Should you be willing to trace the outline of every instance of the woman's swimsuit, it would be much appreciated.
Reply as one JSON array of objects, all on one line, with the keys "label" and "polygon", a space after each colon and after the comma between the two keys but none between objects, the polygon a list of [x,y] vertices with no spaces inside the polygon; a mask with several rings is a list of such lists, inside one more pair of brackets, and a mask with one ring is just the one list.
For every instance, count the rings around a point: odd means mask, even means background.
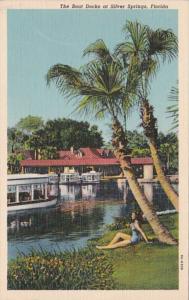
[{"label": "woman's swimsuit", "polygon": [[140,241],[140,237],[139,233],[136,229],[134,223],[131,223],[131,228],[132,232],[131,241],[132,244],[136,244]]}]

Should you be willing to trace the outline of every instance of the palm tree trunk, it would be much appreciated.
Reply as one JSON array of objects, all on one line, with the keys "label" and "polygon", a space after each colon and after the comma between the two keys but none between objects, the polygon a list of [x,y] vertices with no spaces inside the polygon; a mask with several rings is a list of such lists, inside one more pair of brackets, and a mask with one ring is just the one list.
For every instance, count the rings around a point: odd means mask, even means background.
[{"label": "palm tree trunk", "polygon": [[113,144],[115,151],[115,156],[119,161],[124,174],[127,179],[132,192],[137,202],[145,216],[152,228],[159,241],[168,244],[173,245],[177,244],[176,240],[173,238],[169,232],[160,222],[153,207],[146,197],[144,193],[138,183],[137,179],[131,166],[130,159],[126,154],[127,142],[125,136],[124,130],[119,121],[115,119],[112,126],[113,132],[112,144]]},{"label": "palm tree trunk", "polygon": [[178,211],[178,196],[174,190],[173,189],[168,179],[165,175],[162,168],[161,162],[159,157],[157,148],[155,144],[152,140],[149,139],[149,145],[151,153],[152,158],[154,163],[155,168],[157,173],[158,179],[163,189],[167,196],[174,206],[177,211]]},{"label": "palm tree trunk", "polygon": [[162,187],[168,198],[172,203],[176,210],[178,211],[178,196],[176,192],[175,192],[168,179],[165,175],[162,167],[160,158],[158,152],[157,145],[156,140],[157,142],[157,124],[156,126],[157,120],[153,114],[153,107],[149,104],[148,100],[143,100],[141,103],[141,113],[142,125],[145,134],[148,139],[148,141],[153,161],[157,174],[158,179]]}]

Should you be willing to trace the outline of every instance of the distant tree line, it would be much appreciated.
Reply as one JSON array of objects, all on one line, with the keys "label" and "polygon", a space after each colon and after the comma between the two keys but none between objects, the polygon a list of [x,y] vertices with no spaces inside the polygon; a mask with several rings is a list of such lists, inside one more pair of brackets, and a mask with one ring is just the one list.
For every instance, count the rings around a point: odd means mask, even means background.
[{"label": "distant tree line", "polygon": [[[171,132],[167,134],[165,134],[161,132],[159,132],[157,139],[157,143],[159,155],[161,159],[166,174],[177,174],[178,172],[178,138],[176,133],[175,132]],[[151,156],[151,153],[148,144],[146,136],[143,133],[136,130],[130,131],[126,131],[126,132],[128,144],[128,155],[129,155],[133,157],[147,157]],[[113,150],[112,146],[111,141],[105,144],[105,148]]]},{"label": "distant tree line", "polygon": [[[165,170],[166,174],[176,174],[178,171],[178,141],[177,134],[173,132],[166,134],[159,132],[158,136],[157,137],[157,145],[160,158]],[[139,132],[135,130],[133,131],[127,131],[128,147],[128,151],[132,157],[140,157],[151,156],[151,153],[149,148],[147,139],[143,133],[139,133]]]}]

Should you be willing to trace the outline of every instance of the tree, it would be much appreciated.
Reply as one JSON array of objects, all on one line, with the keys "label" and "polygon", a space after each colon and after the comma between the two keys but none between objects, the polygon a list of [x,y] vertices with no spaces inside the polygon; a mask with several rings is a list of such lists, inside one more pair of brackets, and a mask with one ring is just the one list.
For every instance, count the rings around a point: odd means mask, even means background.
[{"label": "tree", "polygon": [[50,159],[57,159],[58,157],[57,148],[52,146],[46,146],[46,147],[41,149],[40,152],[40,159],[45,159],[43,160]]},{"label": "tree", "polygon": [[104,144],[102,136],[102,132],[100,131],[99,133],[98,128],[96,125],[92,125],[90,128],[89,140],[89,144],[90,146],[88,147],[97,148],[101,148],[103,145]]},{"label": "tree", "polygon": [[31,126],[27,128],[27,135],[26,132],[26,126],[23,124],[22,119],[18,122],[23,125],[22,129],[25,128],[24,132],[15,128],[8,128],[8,145],[9,153],[22,152],[29,150],[34,150],[35,154],[35,159],[43,158],[44,159],[57,158],[57,154],[55,154],[55,149],[59,150],[66,149],[70,149],[72,146],[76,149],[83,147],[101,148],[103,144],[102,132],[97,129],[99,128],[95,125],[91,126],[88,122],[83,122],[65,118],[61,119],[48,120],[46,123],[43,123],[43,127],[34,130],[34,125],[31,133]]},{"label": "tree", "polygon": [[16,128],[21,131],[28,135],[31,135],[33,132],[38,130],[42,128],[44,123],[41,117],[28,115],[27,117],[23,118],[21,118],[19,122],[16,124]]},{"label": "tree", "polygon": [[145,157],[150,156],[150,152],[149,148],[143,148],[145,149],[138,148],[134,148],[131,153],[131,156],[134,157]]},{"label": "tree", "polygon": [[127,87],[125,77],[126,74],[121,61],[112,56],[105,44],[101,39],[92,44],[84,51],[84,55],[92,53],[96,55],[96,59],[93,60],[79,70],[66,65],[60,64],[55,65],[50,68],[47,74],[47,84],[54,82],[61,93],[72,97],[76,97],[78,104],[76,108],[79,112],[83,112],[88,115],[91,114],[97,118],[103,118],[107,115],[111,118],[113,134],[112,141],[115,150],[115,154],[120,163],[123,172],[127,179],[131,189],[141,209],[144,213],[155,233],[160,241],[170,244],[176,244],[176,242],[164,226],[160,224],[159,220],[151,204],[147,199],[144,193],[139,185],[126,152],[127,146],[127,141],[125,137],[125,133],[122,125],[120,119],[125,119],[126,112],[132,107],[133,102],[132,85],[130,84],[128,90]]},{"label": "tree", "polygon": [[36,161],[39,157],[40,149],[44,147],[43,135],[41,133],[44,131],[37,131],[30,136],[29,137],[25,144],[26,149],[30,150],[34,150],[34,159],[36,159]]},{"label": "tree", "polygon": [[179,122],[178,117],[179,119],[178,103],[178,99],[179,95],[178,86],[174,87],[172,87],[172,88],[169,95],[169,99],[172,103],[172,105],[170,105],[167,107],[167,111],[166,111],[169,115],[168,117],[172,119],[172,128],[169,130],[177,130],[178,128]]},{"label": "tree", "polygon": [[87,122],[78,121],[70,119],[64,119],[66,118],[60,119],[50,120],[45,124],[44,129],[46,141],[45,140],[46,145],[55,147],[59,150],[64,149],[69,149],[73,146],[76,150],[82,147],[100,148],[103,144],[102,132],[98,131],[98,126],[92,126]]},{"label": "tree", "polygon": [[161,140],[156,143],[158,144],[159,142],[159,153],[161,160],[164,164],[166,167],[166,172],[169,174],[175,174],[175,172],[178,172],[178,139],[175,133],[170,133],[168,134],[164,136],[160,135],[162,136],[157,140]]},{"label": "tree", "polygon": [[124,29],[127,38],[126,42],[119,44],[116,49],[116,53],[121,56],[133,79],[133,83],[137,92],[140,105],[140,109],[141,125],[148,140],[149,145],[152,157],[159,181],[163,189],[174,206],[178,211],[178,196],[171,185],[168,179],[165,175],[162,166],[158,151],[157,142],[157,137],[158,133],[157,128],[157,120],[154,116],[153,106],[149,102],[148,98],[150,82],[155,75],[161,62],[170,61],[176,57],[178,48],[177,43],[177,39],[174,33],[170,30],[164,30],[160,29],[154,30],[147,26],[142,25],[137,22],[127,22]]},{"label": "tree", "polygon": [[19,173],[21,169],[20,165],[20,161],[24,159],[24,157],[23,153],[17,153],[19,154],[13,153],[12,153],[8,155],[8,162],[7,160],[8,172],[10,172],[12,174]]},{"label": "tree", "polygon": [[16,150],[20,150],[23,149],[23,146],[26,140],[27,140],[27,136],[17,129],[18,128],[13,127],[12,128],[8,128],[7,134],[8,142],[8,153],[15,153]]},{"label": "tree", "polygon": [[[128,153],[132,155],[132,156],[136,156],[136,153],[139,157],[140,155],[139,153],[141,152],[141,157],[142,155],[143,157],[145,152],[147,157],[149,154],[149,149],[147,140],[143,133],[139,133],[137,130],[129,131],[127,129],[126,134],[128,141]],[[143,155],[142,154],[143,152]]]}]

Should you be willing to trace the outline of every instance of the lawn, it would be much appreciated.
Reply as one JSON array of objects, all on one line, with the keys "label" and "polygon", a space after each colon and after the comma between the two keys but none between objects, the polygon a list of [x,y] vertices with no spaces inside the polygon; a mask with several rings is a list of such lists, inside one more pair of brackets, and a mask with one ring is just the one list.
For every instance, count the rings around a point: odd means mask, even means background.
[{"label": "lawn", "polygon": [[[113,265],[114,272],[113,273],[113,277],[116,283],[116,289],[178,289],[178,246],[174,246],[162,245],[155,241],[153,244],[147,244],[142,242],[134,246],[128,246],[128,248],[123,248],[111,250],[104,250],[103,253],[109,257]],[[178,214],[168,215],[160,217],[162,223],[168,228],[175,238],[178,238]],[[107,244],[112,238],[115,235],[116,231],[108,231],[105,235],[93,244]],[[144,224],[143,228],[149,239],[154,239],[155,237],[148,224]],[[127,230],[122,230],[123,232],[127,232]]]}]

